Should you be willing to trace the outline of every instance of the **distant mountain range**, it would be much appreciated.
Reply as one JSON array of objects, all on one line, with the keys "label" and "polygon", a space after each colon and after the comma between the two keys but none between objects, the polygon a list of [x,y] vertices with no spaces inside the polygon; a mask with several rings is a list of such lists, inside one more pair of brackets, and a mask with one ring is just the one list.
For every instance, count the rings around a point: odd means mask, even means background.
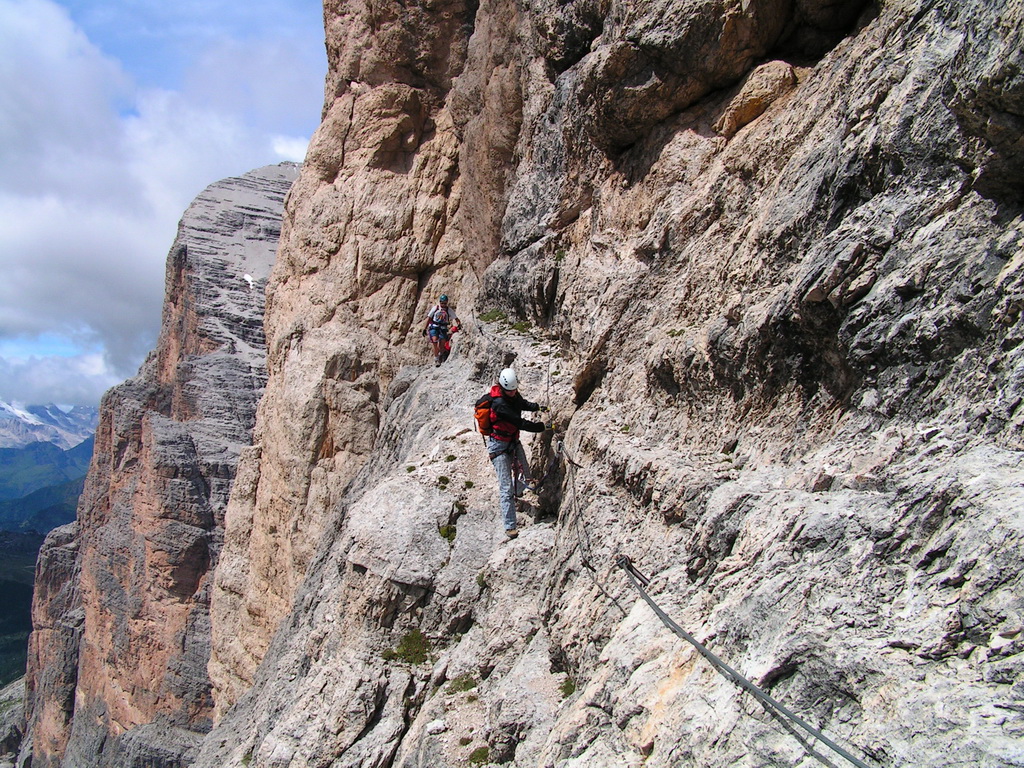
[{"label": "distant mountain range", "polygon": [[47,532],[75,520],[78,501],[93,452],[94,434],[98,421],[98,408],[80,407],[66,409],[54,405],[21,407],[0,401],[0,685],[24,675],[27,653],[27,640],[31,625],[32,582],[37,551]]},{"label": "distant mountain range", "polygon": [[80,406],[65,408],[53,404],[24,406],[0,401],[0,448],[20,448],[36,442],[50,443],[62,449],[72,448],[94,434],[98,421],[98,407]]},{"label": "distant mountain range", "polygon": [[94,434],[98,421],[98,408],[79,406],[64,408],[52,404],[23,406],[0,401],[0,531],[23,532],[33,531],[44,534],[53,528],[74,520],[78,500],[93,452]]},{"label": "distant mountain range", "polygon": [[59,526],[75,520],[78,500],[84,487],[85,475],[56,485],[44,487],[21,498],[0,501],[0,531],[45,533]]},{"label": "distant mountain range", "polygon": [[89,438],[71,449],[65,450],[51,443],[37,442],[21,448],[0,448],[0,500],[19,499],[41,489],[62,484],[67,481],[85,477],[92,455],[94,437]]},{"label": "distant mountain range", "polygon": [[[14,533],[0,530],[0,684],[5,684],[25,674],[28,635],[31,630],[31,607],[33,591],[33,578],[38,550],[45,537],[39,532]],[[5,732],[0,730],[0,740],[4,738]],[[0,761],[0,765],[11,765],[6,762]],[[4,704],[0,703],[0,714]],[[0,744],[0,753],[4,745]]]}]

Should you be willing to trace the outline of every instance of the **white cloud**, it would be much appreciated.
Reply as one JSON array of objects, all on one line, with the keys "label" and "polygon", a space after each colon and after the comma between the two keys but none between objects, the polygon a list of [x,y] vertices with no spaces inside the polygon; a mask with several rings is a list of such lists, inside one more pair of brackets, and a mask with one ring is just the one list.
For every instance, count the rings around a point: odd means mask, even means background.
[{"label": "white cloud", "polygon": [[159,323],[164,266],[155,237],[169,244],[175,230],[150,214],[131,215],[106,203],[95,204],[56,196],[24,197],[0,193],[0,254],[4,267],[4,278],[0,283],[0,337],[32,337],[55,333],[85,344],[102,343],[114,368],[129,376],[151,346]]},{"label": "white cloud", "polygon": [[74,196],[103,194],[113,184],[124,186],[124,175],[110,181],[99,172],[118,167],[118,143],[109,139],[117,130],[116,105],[130,96],[129,80],[117,63],[107,58],[76,29],[61,8],[45,0],[0,0],[0,188],[24,194],[56,194]]},{"label": "white cloud", "polygon": [[[276,161],[272,137],[255,130],[238,119],[236,115],[195,105],[174,91],[148,91],[141,94],[137,103],[138,113],[124,119],[122,128],[127,167],[143,187],[150,204],[168,216],[179,217],[190,201],[210,183]],[[168,240],[162,245],[165,253],[170,244]]]},{"label": "white cloud", "polygon": [[[107,368],[102,355],[88,354],[74,357],[38,357],[25,360],[9,360],[0,358],[0,399],[31,404],[45,404],[51,402],[97,405],[101,394],[125,378]],[[39,393],[44,393],[49,399],[40,400]]]},{"label": "white cloud", "polygon": [[311,47],[308,39],[292,35],[269,40],[262,37],[247,39],[221,39],[211,42],[186,70],[181,90],[189,101],[210,108],[243,116],[247,125],[292,134],[309,129],[310,118],[320,113],[310,114],[309,105],[320,105],[323,99],[323,46]]},{"label": "white cloud", "polygon": [[282,136],[273,137],[272,144],[274,151],[279,158],[283,161],[304,162],[306,152],[308,148],[309,140],[305,138],[298,138]]},{"label": "white cloud", "polygon": [[[254,0],[250,7],[213,0],[199,4],[106,0],[64,0],[72,13],[119,53],[118,61],[91,41],[63,7],[49,0],[0,0],[0,395],[33,402],[96,403],[103,388],[132,374],[155,342],[163,296],[164,263],[180,217],[188,203],[211,182],[280,160],[301,160],[321,103],[323,71],[322,33],[305,34],[281,21],[312,0]],[[83,352],[3,359],[4,340],[63,337]],[[181,82],[180,89],[138,85],[155,79],[144,67],[157,67],[167,83]],[[160,47],[187,40],[194,50]]]}]

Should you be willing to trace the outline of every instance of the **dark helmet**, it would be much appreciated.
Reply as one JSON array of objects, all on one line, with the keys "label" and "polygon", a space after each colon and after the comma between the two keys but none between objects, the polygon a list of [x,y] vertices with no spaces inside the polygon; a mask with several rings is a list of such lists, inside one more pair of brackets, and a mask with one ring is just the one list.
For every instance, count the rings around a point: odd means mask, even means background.
[{"label": "dark helmet", "polygon": [[439,299],[439,303],[443,304],[447,304],[449,300],[449,298],[446,294],[442,294]]}]

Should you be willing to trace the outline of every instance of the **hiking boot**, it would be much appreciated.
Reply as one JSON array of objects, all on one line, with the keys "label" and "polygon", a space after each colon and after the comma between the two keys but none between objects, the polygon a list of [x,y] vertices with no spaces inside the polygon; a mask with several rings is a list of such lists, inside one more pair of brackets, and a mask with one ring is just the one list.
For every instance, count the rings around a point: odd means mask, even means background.
[{"label": "hiking boot", "polygon": [[505,535],[510,539],[515,539],[519,535],[518,528],[512,528],[505,531]]}]

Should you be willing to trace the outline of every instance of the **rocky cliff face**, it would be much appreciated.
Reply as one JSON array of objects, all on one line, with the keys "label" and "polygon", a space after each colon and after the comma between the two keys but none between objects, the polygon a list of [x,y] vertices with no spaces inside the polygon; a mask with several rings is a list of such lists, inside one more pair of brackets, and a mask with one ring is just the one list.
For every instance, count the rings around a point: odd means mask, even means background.
[{"label": "rocky cliff face", "polygon": [[[1024,765],[1024,561],[1022,186],[1022,2],[907,0],[578,0],[567,2],[349,0],[324,4],[329,60],[324,118],[290,198],[266,298],[267,381],[251,447],[241,450],[214,580],[156,573],[154,595],[210,591],[212,730],[186,759],[194,766],[390,766],[433,768],[487,763],[564,768],[844,764],[821,743],[802,741],[662,625],[615,562],[624,554],[649,578],[652,598],[712,651],[870,766]],[[544,486],[521,506],[521,536],[506,542],[500,527],[493,472],[471,426],[471,405],[504,364],[517,367],[525,396],[549,404],[560,430],[526,440]],[[50,553],[82,565],[82,619],[53,622],[54,648],[72,648],[84,625],[83,669],[109,680],[109,648],[89,654],[90,625],[129,642],[134,617],[117,607],[118,579],[90,579],[83,550],[101,539],[67,531]],[[198,732],[171,689],[125,713],[113,703],[142,687],[132,678],[78,699],[92,725],[117,710],[124,743],[170,725]],[[467,326],[445,366],[429,366],[420,322],[441,291],[451,294]],[[68,675],[53,680],[54,702],[75,689]],[[67,728],[67,707],[34,708]],[[189,411],[185,387],[166,396]],[[116,621],[89,609],[102,597]]]},{"label": "rocky cliff face", "polygon": [[296,165],[283,163],[209,186],[185,212],[167,262],[167,294],[159,343],[136,377],[108,392],[102,404],[95,451],[75,524],[53,531],[44,545],[38,565],[28,679],[29,738],[19,760],[31,766],[180,766],[211,724],[212,700],[206,666],[210,645],[209,614],[211,575],[222,546],[224,514],[240,451],[251,442],[256,406],[265,382],[264,291],[278,242],[284,198],[299,171]]},{"label": "rocky cliff face", "polygon": [[[1021,597],[1024,473],[1021,461],[1022,153],[1021,2],[781,1],[372,2],[326,2],[329,71],[325,115],[291,199],[268,297],[268,382],[253,447],[242,456],[213,597],[211,675],[220,723],[202,745],[196,766],[458,766],[474,761],[529,766],[806,765],[824,746],[802,744],[659,623],[614,562],[623,553],[651,578],[654,599],[724,659],[871,765],[1024,765]],[[565,444],[518,541],[505,542],[499,526],[493,473],[470,426],[470,404],[506,363],[518,367],[526,396],[549,403]],[[452,295],[468,327],[446,367],[427,366],[420,320],[442,290]],[[527,444],[541,470],[559,443],[548,435]],[[507,318],[476,321],[491,309]]]}]

